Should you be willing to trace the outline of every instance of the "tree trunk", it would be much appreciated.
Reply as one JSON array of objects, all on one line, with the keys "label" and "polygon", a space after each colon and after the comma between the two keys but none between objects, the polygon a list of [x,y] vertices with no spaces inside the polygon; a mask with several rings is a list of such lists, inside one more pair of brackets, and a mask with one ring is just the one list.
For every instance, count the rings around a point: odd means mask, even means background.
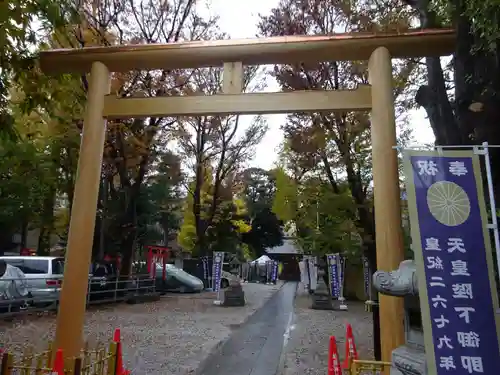
[{"label": "tree trunk", "polygon": [[102,186],[101,201],[102,201],[101,206],[101,216],[100,225],[99,246],[98,259],[103,259],[105,255],[105,248],[106,240],[105,242],[106,218],[107,209],[108,195],[108,179],[105,177],[101,179]]},{"label": "tree trunk", "polygon": [[[446,88],[445,76],[441,64],[440,58],[426,58],[428,81],[427,85],[421,86],[417,93],[416,102],[425,109],[435,136],[437,145],[451,146],[456,145],[479,145],[485,141],[492,145],[500,145],[500,132],[498,125],[500,118],[500,49],[496,47],[496,52],[481,48],[477,48],[481,40],[472,33],[470,22],[464,14],[466,7],[466,0],[451,0],[450,4],[454,10],[453,21],[457,36],[453,64],[454,70],[455,98],[454,103],[450,101]],[[405,0],[409,4],[419,11],[422,28],[440,28],[434,13],[428,9],[428,1],[416,0]],[[491,148],[490,153],[492,167],[493,187],[500,186],[500,148]],[[499,189],[494,189],[496,201],[500,198]]]},{"label": "tree trunk", "polygon": [[[374,211],[370,211],[366,203],[366,196],[360,175],[355,170],[349,154],[344,154],[348,182],[352,196],[357,207],[358,219],[358,226],[361,227],[362,233],[363,250],[364,256],[368,259],[370,270],[372,270],[372,275],[377,269],[376,233],[375,226]],[[381,361],[380,320],[378,302],[378,295],[374,294],[375,305],[372,310],[373,328],[373,336],[374,354],[375,360]]]},{"label": "tree trunk", "polygon": [[162,221],[161,219],[161,226],[163,230],[163,238],[164,246],[168,247],[169,241],[169,232],[170,228],[169,227],[169,223],[167,219],[163,219]]},{"label": "tree trunk", "polygon": [[26,248],[28,231],[28,221],[25,219],[24,218],[21,224],[21,230],[20,247],[21,249]]},{"label": "tree trunk", "polygon": [[37,250],[37,255],[41,256],[45,256],[50,253],[51,241],[51,236],[54,230],[54,213],[55,197],[56,193],[54,189],[51,189],[47,194],[44,200],[43,205],[43,211],[41,217],[40,233],[39,234]]},{"label": "tree trunk", "polygon": [[195,222],[196,238],[196,248],[198,256],[204,256],[207,254],[207,250],[205,247],[205,242],[206,226],[204,220],[202,216],[202,190],[204,179],[204,169],[201,161],[197,161],[196,172],[195,187],[193,193],[193,205],[192,209]]},{"label": "tree trunk", "polygon": [[122,241],[122,245],[124,250],[122,252],[120,275],[128,275],[131,273],[132,263],[134,256],[134,251],[136,243],[137,235],[137,229],[136,228],[132,229],[129,229],[125,235]]},{"label": "tree trunk", "polygon": [[122,228],[121,226],[122,233],[121,250],[122,258],[120,274],[122,275],[126,275],[130,274],[131,266],[133,259],[137,236],[137,215],[136,206],[139,190],[139,186],[134,185],[129,188],[129,195],[126,201],[126,206],[124,215],[122,221]]},{"label": "tree trunk", "polygon": [[[462,0],[457,3],[456,16],[457,44],[454,63],[455,71],[455,113],[458,125],[458,129],[462,134],[464,144],[480,144],[486,141],[491,145],[500,145],[500,131],[498,125],[500,118],[500,51],[497,47],[496,53],[485,48],[477,49],[479,38],[473,36],[470,23],[463,14],[465,10],[466,3]],[[494,187],[500,186],[500,148],[490,148],[490,154],[493,184]],[[500,192],[497,187],[494,192],[497,201],[500,197]]]}]

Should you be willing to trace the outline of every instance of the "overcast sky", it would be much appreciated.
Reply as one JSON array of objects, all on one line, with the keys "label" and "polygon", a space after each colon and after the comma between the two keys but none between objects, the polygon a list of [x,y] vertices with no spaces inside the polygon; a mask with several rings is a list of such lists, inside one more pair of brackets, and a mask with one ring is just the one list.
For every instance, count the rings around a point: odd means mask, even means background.
[{"label": "overcast sky", "polygon": [[[258,14],[267,14],[280,0],[254,0],[248,1],[212,0],[212,5],[210,11],[220,17],[220,25],[221,29],[233,38],[252,38],[257,34],[257,30],[256,26],[258,22]],[[280,126],[283,122],[285,117],[284,115],[270,115],[265,117],[267,117],[269,129],[263,141],[257,148],[256,155],[251,164],[266,169],[271,168],[277,159],[277,150],[283,138]],[[411,111],[411,125],[414,130],[414,136],[417,143],[430,143],[434,141],[434,137],[427,119],[423,110]],[[275,82],[269,81],[267,91],[277,91],[278,88]],[[247,117],[243,123],[248,123],[251,119]]]}]

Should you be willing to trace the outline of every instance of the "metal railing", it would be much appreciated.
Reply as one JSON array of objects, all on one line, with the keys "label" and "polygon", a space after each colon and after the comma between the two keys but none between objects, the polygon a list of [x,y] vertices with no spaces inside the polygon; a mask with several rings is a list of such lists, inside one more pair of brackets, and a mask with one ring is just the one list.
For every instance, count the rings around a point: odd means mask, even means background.
[{"label": "metal railing", "polygon": [[[62,278],[50,277],[51,278],[41,277],[39,278],[30,278],[20,279],[4,278],[0,279],[0,283],[13,283],[10,290],[16,290],[15,283],[22,283],[27,284],[30,295],[25,297],[16,296],[15,298],[7,298],[8,292],[0,296],[0,318],[7,318],[21,314],[30,313],[43,312],[57,309],[60,291],[62,287],[63,282]],[[105,277],[89,277],[87,292],[87,306],[101,304],[122,302],[126,302],[139,296],[159,294],[156,287],[156,278],[152,278],[149,274],[140,274],[131,276],[107,278]],[[9,288],[0,288],[4,290]]]}]

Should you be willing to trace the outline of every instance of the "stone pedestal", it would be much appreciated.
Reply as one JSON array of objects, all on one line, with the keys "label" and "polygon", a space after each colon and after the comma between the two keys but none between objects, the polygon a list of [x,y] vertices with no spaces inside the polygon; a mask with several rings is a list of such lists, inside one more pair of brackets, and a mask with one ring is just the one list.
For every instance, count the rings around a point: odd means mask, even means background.
[{"label": "stone pedestal", "polygon": [[334,310],[333,302],[330,293],[329,289],[325,283],[321,274],[324,271],[320,271],[317,287],[312,295],[312,304],[311,308],[319,310]]},{"label": "stone pedestal", "polygon": [[427,374],[426,361],[425,353],[423,350],[409,346],[402,346],[395,349],[392,353],[391,366],[390,375],[416,375]]},{"label": "stone pedestal", "polygon": [[224,292],[224,299],[223,306],[244,306],[246,302],[245,301],[245,297],[244,292],[241,285],[239,281],[231,281],[229,286]]}]

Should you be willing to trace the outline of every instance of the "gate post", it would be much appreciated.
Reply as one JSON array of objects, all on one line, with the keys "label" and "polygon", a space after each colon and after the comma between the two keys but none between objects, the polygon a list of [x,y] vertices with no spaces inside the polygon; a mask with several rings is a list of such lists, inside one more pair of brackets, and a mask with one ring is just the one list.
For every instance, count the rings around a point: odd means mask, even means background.
[{"label": "gate post", "polygon": [[66,358],[78,356],[83,344],[83,329],[89,269],[93,242],[96,210],[100,181],[103,152],[106,130],[106,122],[103,116],[104,98],[110,91],[110,77],[108,68],[102,63],[96,61],[92,65],[89,83],[80,150],[69,231],[63,282],[57,319],[55,350],[62,349]]},{"label": "gate post", "polygon": [[[377,265],[378,270],[390,271],[398,268],[400,263],[404,260],[404,253],[397,152],[394,148],[397,144],[393,90],[393,83],[391,57],[387,48],[379,47],[371,55],[368,65],[372,97],[371,130],[375,218]],[[404,314],[403,299],[394,297],[379,295],[381,351],[383,361],[391,361],[391,351],[404,343]]]}]

